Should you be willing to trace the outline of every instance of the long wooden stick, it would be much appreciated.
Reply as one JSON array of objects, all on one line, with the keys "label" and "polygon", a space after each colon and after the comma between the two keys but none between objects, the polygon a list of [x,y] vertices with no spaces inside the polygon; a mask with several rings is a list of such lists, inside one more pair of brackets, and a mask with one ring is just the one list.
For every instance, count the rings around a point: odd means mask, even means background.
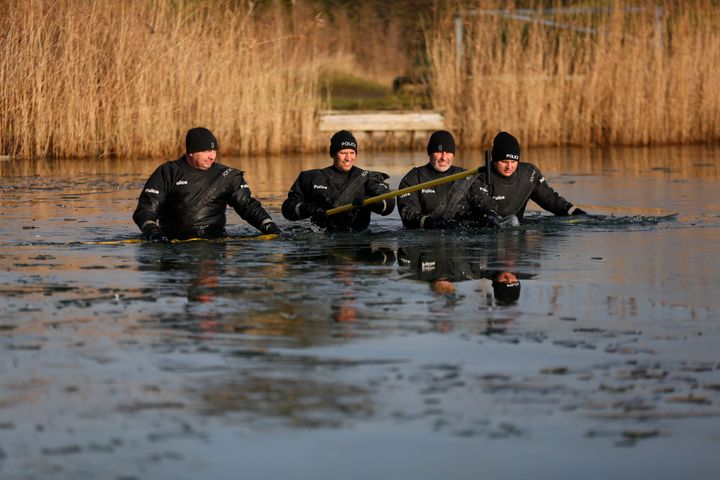
[{"label": "long wooden stick", "polygon": [[[274,240],[280,236],[277,234],[262,234],[260,235],[236,237],[222,237],[209,239],[199,238],[192,238],[180,240],[178,239],[173,239],[166,243],[183,243],[201,241],[212,243],[221,243],[230,240],[234,241],[257,240],[263,241],[266,240]],[[150,243],[150,241],[143,238],[134,238],[132,239],[102,241],[74,241],[66,242],[65,245],[118,245],[146,243]]]},{"label": "long wooden stick", "polygon": [[[363,201],[361,206],[365,206],[408,193],[454,181],[473,175],[479,172],[480,167],[468,170],[437,179],[383,194],[373,197],[368,198]],[[352,204],[347,204],[327,210],[326,213],[328,216],[349,211],[357,207]]]},{"label": "long wooden stick", "polygon": [[485,154],[486,179],[488,186],[492,186],[492,181],[491,177],[492,173],[491,169],[492,159],[492,152],[486,149]]}]

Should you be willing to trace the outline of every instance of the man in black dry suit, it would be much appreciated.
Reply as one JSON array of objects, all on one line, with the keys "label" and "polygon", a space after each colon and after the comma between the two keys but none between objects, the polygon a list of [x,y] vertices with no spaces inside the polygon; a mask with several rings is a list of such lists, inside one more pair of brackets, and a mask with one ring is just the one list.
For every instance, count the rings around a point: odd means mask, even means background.
[{"label": "man in black dry suit", "polygon": [[132,218],[146,237],[153,241],[165,241],[169,239],[214,238],[225,236],[226,206],[231,205],[241,217],[264,234],[279,233],[279,228],[257,200],[253,198],[242,172],[215,162],[219,146],[215,137],[208,129],[199,127],[189,130],[186,136],[186,154],[176,160],[167,162],[157,168],[147,181],[138,201],[138,205]]},{"label": "man in black dry suit", "polygon": [[[462,179],[404,194],[398,198],[398,208],[403,225],[407,228],[441,229],[452,228],[465,221],[480,221],[499,227],[499,222],[494,210],[494,205],[485,189],[472,188],[477,175],[471,175]],[[435,132],[430,136],[427,147],[429,159],[427,165],[412,168],[400,182],[399,189],[405,188],[446,177],[466,170],[452,165],[455,151],[455,140],[450,132],[442,130]]]},{"label": "man in black dry suit", "polygon": [[[351,132],[342,130],[335,133],[331,138],[329,152],[334,164],[325,168],[302,171],[291,187],[287,197],[282,206],[282,213],[285,218],[292,221],[311,218],[311,222],[326,231],[344,231],[357,232],[365,230],[369,225],[372,212],[385,216],[391,213],[395,206],[395,199],[390,199],[374,203],[364,207],[360,207],[362,200],[389,192],[389,187],[385,180],[390,177],[384,173],[360,169],[354,165],[358,147],[357,142]],[[351,203],[358,207],[346,212],[330,216],[326,215],[326,210]]]},{"label": "man in black dry suit", "polygon": [[487,172],[485,167],[481,168],[474,186],[478,191],[484,191],[492,197],[493,203],[492,209],[496,211],[501,217],[516,216],[518,220],[522,221],[528,201],[532,200],[542,208],[559,216],[576,215],[586,215],[586,212],[578,208],[554,191],[548,184],[537,166],[530,163],[520,162],[520,148],[519,143],[515,137],[506,132],[502,131],[493,139],[491,172]]}]

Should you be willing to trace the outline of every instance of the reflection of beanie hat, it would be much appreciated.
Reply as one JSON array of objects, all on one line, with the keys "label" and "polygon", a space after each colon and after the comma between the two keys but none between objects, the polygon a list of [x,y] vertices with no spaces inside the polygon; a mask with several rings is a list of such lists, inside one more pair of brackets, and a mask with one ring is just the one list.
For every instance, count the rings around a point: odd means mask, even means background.
[{"label": "reflection of beanie hat", "polygon": [[330,144],[329,152],[331,157],[334,157],[337,152],[344,149],[352,149],[357,153],[358,148],[356,140],[352,133],[346,130],[342,130],[337,132],[331,137]]},{"label": "reflection of beanie hat", "polygon": [[501,282],[493,281],[492,284],[496,303],[502,305],[508,305],[517,301],[520,295],[521,286],[519,281],[513,282]]},{"label": "reflection of beanie hat", "polygon": [[455,153],[455,142],[451,133],[444,130],[436,131],[430,136],[427,147],[427,153],[430,155],[435,152],[446,152]]},{"label": "reflection of beanie hat", "polygon": [[492,155],[493,161],[510,160],[520,161],[520,147],[516,138],[507,132],[502,131],[497,134],[493,141]]},{"label": "reflection of beanie hat", "polygon": [[199,127],[188,130],[186,137],[186,152],[188,154],[197,152],[213,150],[218,150],[219,146],[217,140],[210,130],[200,127]]}]

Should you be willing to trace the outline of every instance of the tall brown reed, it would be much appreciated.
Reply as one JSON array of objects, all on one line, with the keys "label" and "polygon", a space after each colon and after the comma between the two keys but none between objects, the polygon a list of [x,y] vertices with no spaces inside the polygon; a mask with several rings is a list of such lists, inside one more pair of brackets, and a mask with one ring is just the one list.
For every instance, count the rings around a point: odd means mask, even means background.
[{"label": "tall brown reed", "polygon": [[[530,22],[489,14],[488,9],[499,8],[501,3],[478,2],[478,12],[464,14],[463,56],[457,57],[452,18],[447,18],[427,34],[428,52],[433,71],[433,98],[436,106],[445,112],[451,127],[460,133],[465,146],[487,146],[497,131],[506,130],[516,134],[525,145],[552,145],[565,144],[588,145],[660,144],[714,141],[720,139],[720,77],[715,72],[720,60],[720,32],[717,27],[720,17],[709,1],[684,2],[681,7],[668,4],[656,11],[655,2],[647,2],[639,9],[632,9],[638,2],[615,0],[611,9],[602,13],[569,15],[558,13],[541,17],[556,25]],[[570,26],[594,28],[594,34]]]},{"label": "tall brown reed", "polygon": [[401,24],[392,18],[378,18],[378,6],[366,10],[351,4],[329,13],[312,0],[292,2],[255,2],[251,0],[180,1],[152,0],[95,1],[65,0],[1,0],[0,43],[0,154],[31,157],[134,156],[166,157],[177,153],[185,130],[201,124],[215,131],[224,154],[273,153],[292,150],[313,150],[326,141],[317,131],[316,111],[323,107],[318,90],[318,75],[333,68],[371,78],[387,80],[408,70]]},{"label": "tall brown reed", "polygon": [[167,156],[177,154],[185,130],[196,125],[208,126],[218,135],[224,153],[276,152],[288,149],[307,149],[314,143],[314,115],[317,108],[317,72],[312,25],[292,26],[286,9],[272,6],[260,14],[252,11],[252,3],[224,2],[168,2],[164,0],[139,0],[82,2],[70,0],[6,0],[1,7],[6,13],[0,21],[3,40],[0,46],[0,153],[24,156],[87,156],[104,155]]}]

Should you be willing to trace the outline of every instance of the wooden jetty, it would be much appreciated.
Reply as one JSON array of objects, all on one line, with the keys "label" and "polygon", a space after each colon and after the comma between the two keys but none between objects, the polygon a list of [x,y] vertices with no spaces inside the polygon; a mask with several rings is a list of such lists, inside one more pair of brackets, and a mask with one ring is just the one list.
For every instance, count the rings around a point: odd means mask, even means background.
[{"label": "wooden jetty", "polygon": [[444,118],[441,113],[434,111],[325,111],[319,113],[319,120],[318,129],[321,133],[332,132],[345,129],[351,131],[356,137],[360,143],[369,148],[406,146],[412,148],[425,142],[432,131],[446,128]]}]

